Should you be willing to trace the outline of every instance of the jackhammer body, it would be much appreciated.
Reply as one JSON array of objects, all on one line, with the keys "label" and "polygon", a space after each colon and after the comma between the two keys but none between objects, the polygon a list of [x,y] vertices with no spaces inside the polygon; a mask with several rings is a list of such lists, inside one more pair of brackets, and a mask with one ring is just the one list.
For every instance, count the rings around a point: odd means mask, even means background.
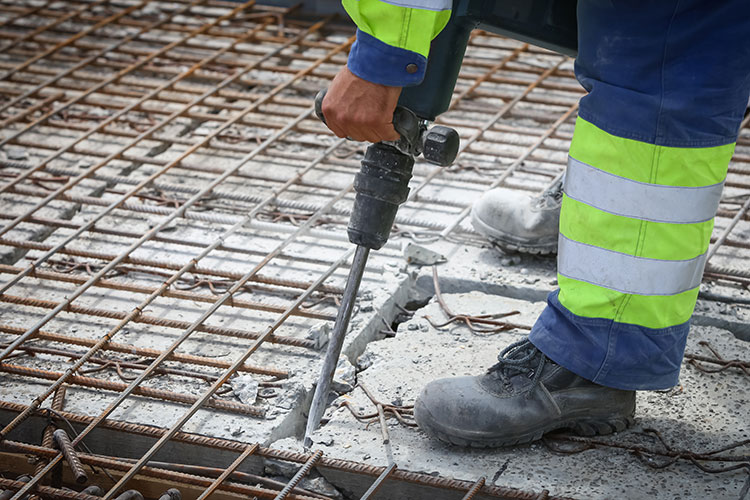
[{"label": "jackhammer body", "polygon": [[399,102],[400,106],[410,110],[422,119],[432,121],[448,109],[471,33],[475,29],[481,29],[526,42],[574,57],[577,53],[577,37],[576,0],[454,0],[451,17],[447,25],[432,42],[424,80],[421,84],[403,89]]}]

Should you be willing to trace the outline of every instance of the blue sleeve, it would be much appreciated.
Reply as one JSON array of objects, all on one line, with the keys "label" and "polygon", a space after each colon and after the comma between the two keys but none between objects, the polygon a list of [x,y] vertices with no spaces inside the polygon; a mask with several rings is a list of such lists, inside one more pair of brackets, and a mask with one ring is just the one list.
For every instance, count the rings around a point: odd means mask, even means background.
[{"label": "blue sleeve", "polygon": [[351,49],[348,60],[348,67],[351,72],[360,78],[378,84],[389,86],[401,87],[418,85],[424,78],[427,63],[427,59],[420,54],[404,49],[391,46],[358,29],[357,38]]}]

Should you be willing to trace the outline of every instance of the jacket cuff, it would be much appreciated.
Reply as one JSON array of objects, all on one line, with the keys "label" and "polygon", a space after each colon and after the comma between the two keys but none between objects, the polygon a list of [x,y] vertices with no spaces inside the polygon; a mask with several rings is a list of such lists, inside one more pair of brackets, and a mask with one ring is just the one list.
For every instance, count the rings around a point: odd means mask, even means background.
[{"label": "jacket cuff", "polygon": [[424,77],[427,64],[427,59],[420,54],[404,49],[391,46],[358,29],[357,38],[352,46],[348,60],[348,67],[350,71],[360,78],[377,84],[398,87],[412,86],[420,84]]}]

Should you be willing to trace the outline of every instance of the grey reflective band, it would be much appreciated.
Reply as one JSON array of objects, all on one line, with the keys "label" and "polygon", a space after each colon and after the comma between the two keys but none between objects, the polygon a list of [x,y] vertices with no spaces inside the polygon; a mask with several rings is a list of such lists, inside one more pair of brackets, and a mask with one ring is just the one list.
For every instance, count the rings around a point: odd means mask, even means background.
[{"label": "grey reflective band", "polygon": [[558,272],[565,277],[586,282],[623,293],[642,295],[673,295],[695,288],[700,285],[706,258],[705,253],[693,259],[675,261],[643,258],[617,252],[574,241],[560,234],[558,246]]},{"label": "grey reflective band", "polygon": [[568,197],[606,212],[625,217],[657,222],[689,224],[704,222],[713,218],[718,207],[723,187],[723,183],[702,187],[682,187],[643,183],[609,173],[569,157],[565,181],[564,192]]},{"label": "grey reflective band", "polygon": [[435,11],[443,11],[452,9],[452,0],[380,0],[384,3],[400,7],[411,8]]}]

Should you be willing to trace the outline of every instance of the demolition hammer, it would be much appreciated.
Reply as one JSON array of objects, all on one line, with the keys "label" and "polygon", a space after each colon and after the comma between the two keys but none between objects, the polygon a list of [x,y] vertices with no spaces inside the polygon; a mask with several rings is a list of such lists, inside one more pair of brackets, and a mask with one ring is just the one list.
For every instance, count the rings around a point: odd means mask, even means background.
[{"label": "demolition hammer", "polygon": [[[399,205],[407,200],[414,159],[421,154],[427,162],[446,167],[454,161],[459,149],[459,136],[455,130],[440,125],[429,128],[427,124],[449,108],[454,89],[472,30],[479,28],[511,37],[569,55],[576,55],[577,45],[576,0],[454,0],[450,21],[432,43],[424,80],[421,84],[403,89],[393,120],[394,129],[402,136],[398,141],[372,144],[367,149],[354,182],[356,194],[348,228],[348,239],[357,246],[309,413],[303,446],[310,449],[312,434],[318,427],[326,406],[330,389],[370,250],[378,250],[387,242]],[[321,104],[326,91],[320,91],[315,100],[316,115],[325,123]]]},{"label": "demolition hammer", "polygon": [[[333,328],[308,417],[305,440],[305,447],[312,445],[310,435],[317,429],[325,409],[329,392],[370,250],[378,250],[386,244],[393,225],[398,207],[407,200],[415,157],[422,154],[426,161],[439,166],[448,166],[455,160],[459,147],[459,137],[457,132],[451,128],[437,125],[429,129],[426,121],[418,118],[415,114],[406,108],[400,106],[394,111],[393,126],[402,137],[397,141],[372,144],[368,147],[361,162],[361,167],[354,180],[355,198],[348,227],[348,239],[357,246],[337,317]],[[316,96],[315,107],[317,116],[325,122],[322,112],[322,102],[326,91],[322,91]]]}]

